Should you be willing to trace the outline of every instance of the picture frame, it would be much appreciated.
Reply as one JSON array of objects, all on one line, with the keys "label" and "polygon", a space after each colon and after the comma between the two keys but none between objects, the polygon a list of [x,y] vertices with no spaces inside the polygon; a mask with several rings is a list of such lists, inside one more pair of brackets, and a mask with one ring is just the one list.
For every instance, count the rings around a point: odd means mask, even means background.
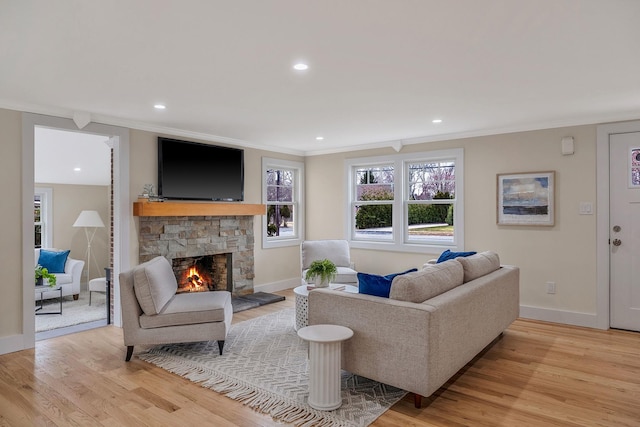
[{"label": "picture frame", "polygon": [[555,171],[545,171],[541,172],[528,172],[501,174],[497,174],[497,225],[536,226],[553,226],[555,214]]}]

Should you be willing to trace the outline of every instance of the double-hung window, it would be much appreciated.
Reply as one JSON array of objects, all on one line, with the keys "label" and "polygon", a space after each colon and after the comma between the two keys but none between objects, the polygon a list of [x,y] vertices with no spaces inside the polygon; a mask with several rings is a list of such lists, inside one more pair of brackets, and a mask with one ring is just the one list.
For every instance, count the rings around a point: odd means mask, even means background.
[{"label": "double-hung window", "polygon": [[51,188],[44,188],[36,187],[34,193],[34,244],[35,248],[45,248],[52,247],[52,195],[53,193]]},{"label": "double-hung window", "polygon": [[348,177],[348,221],[350,233],[349,238],[352,247],[401,251],[433,252],[448,249],[462,250],[464,246],[463,179],[463,149],[454,149],[428,152],[403,154],[392,156],[351,159],[346,162],[346,173]]},{"label": "double-hung window", "polygon": [[263,176],[263,202],[267,208],[267,213],[263,218],[263,248],[300,245],[304,229],[304,208],[302,191],[303,187],[304,167],[303,163],[269,158],[263,158],[262,162]]}]

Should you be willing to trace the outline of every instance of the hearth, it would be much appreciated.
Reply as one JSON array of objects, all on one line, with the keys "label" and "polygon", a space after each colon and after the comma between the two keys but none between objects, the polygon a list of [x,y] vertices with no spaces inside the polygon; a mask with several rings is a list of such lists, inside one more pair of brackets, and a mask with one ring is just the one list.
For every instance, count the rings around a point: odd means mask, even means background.
[{"label": "hearth", "polygon": [[233,291],[232,263],[232,253],[223,253],[221,254],[216,254],[188,257],[174,258],[172,261],[172,267],[178,283],[178,288],[177,293],[188,292],[200,292],[222,290]]}]

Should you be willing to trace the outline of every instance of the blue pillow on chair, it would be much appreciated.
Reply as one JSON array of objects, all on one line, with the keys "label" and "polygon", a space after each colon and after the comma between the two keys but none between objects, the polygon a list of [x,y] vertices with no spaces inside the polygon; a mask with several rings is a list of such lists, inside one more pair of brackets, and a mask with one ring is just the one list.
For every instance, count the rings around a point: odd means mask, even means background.
[{"label": "blue pillow on chair", "polygon": [[41,249],[38,264],[47,269],[49,273],[64,273],[64,269],[70,250],[62,251],[53,251]]},{"label": "blue pillow on chair", "polygon": [[436,262],[436,263],[440,263],[448,260],[457,258],[458,257],[465,257],[473,255],[474,255],[478,252],[473,251],[463,252],[453,252],[447,249],[440,256]]},{"label": "blue pillow on chair", "polygon": [[390,274],[385,276],[376,275],[358,272],[357,275],[358,279],[359,293],[388,298],[389,297],[391,285],[394,277],[404,274],[417,271],[418,269],[414,268],[403,272]]}]

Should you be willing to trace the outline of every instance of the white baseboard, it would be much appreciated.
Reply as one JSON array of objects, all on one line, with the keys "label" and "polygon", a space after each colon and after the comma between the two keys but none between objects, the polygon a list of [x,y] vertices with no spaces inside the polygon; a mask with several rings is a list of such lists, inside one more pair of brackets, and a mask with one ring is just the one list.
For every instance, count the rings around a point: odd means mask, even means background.
[{"label": "white baseboard", "polygon": [[24,335],[15,335],[11,336],[5,337],[0,338],[0,354],[5,354],[14,352],[26,349],[25,343],[26,339]]},{"label": "white baseboard", "polygon": [[281,281],[268,283],[254,286],[254,292],[275,292],[294,288],[301,285],[301,278],[293,278]]},{"label": "white baseboard", "polygon": [[597,315],[589,313],[575,312],[566,311],[520,305],[520,317],[529,319],[545,321],[564,324],[593,328],[598,328]]}]

